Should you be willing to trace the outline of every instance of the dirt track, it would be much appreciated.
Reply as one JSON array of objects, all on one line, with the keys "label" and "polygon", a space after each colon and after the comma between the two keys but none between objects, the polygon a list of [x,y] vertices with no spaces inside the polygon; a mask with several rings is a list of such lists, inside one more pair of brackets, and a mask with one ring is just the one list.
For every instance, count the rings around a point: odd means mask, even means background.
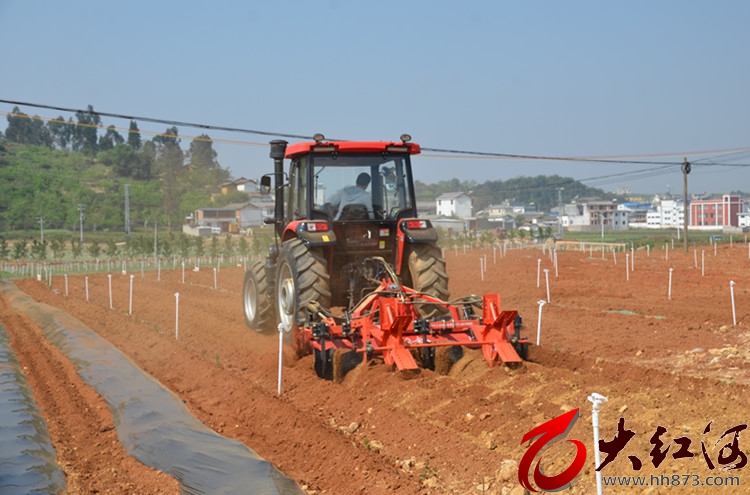
[{"label": "dirt track", "polygon": [[[524,493],[518,485],[517,466],[528,446],[520,441],[528,430],[572,408],[581,408],[581,418],[567,437],[585,442],[589,457],[582,476],[568,493],[594,493],[595,489],[590,393],[597,392],[609,397],[601,412],[602,439],[612,440],[620,417],[636,434],[617,459],[603,470],[603,475],[736,475],[744,482],[745,468],[725,473],[717,463],[720,449],[731,437],[714,446],[726,429],[748,422],[750,372],[747,327],[750,315],[750,262],[746,244],[697,249],[697,260],[705,249],[705,277],[695,265],[695,254],[681,251],[636,251],[634,271],[626,274],[624,253],[612,253],[559,251],[557,276],[550,257],[538,250],[510,250],[493,262],[493,251],[446,252],[452,296],[500,292],[505,309],[518,309],[524,317],[527,335],[535,341],[539,300],[547,298],[543,271],[537,288],[537,266],[549,270],[551,303],[544,305],[541,345],[530,349],[530,361],[519,369],[489,368],[478,351],[469,351],[445,377],[426,370],[410,380],[380,364],[358,367],[339,385],[316,378],[310,357],[285,363],[282,396],[276,396],[277,336],[258,334],[245,328],[241,306],[242,267],[222,268],[218,274],[218,290],[213,289],[213,270],[188,271],[183,285],[181,271],[135,274],[133,316],[128,315],[128,276],[113,274],[114,310],[110,310],[106,275],[89,275],[90,302],[85,301],[83,276],[69,276],[69,295],[65,297],[62,276],[53,280],[53,291],[37,280],[17,280],[17,286],[38,300],[62,308],[102,335],[182,398],[198,418],[219,433],[240,440],[294,479],[310,493],[412,494],[417,493]],[[69,363],[24,316],[13,312],[0,299],[0,316],[45,416],[72,493],[178,493],[175,481],[130,459],[118,443],[109,414],[100,398],[80,380]],[[652,467],[649,440],[658,426],[665,426],[664,449],[672,438],[690,437],[692,459],[673,459],[675,442],[660,468]],[[561,442],[544,457],[548,473],[565,469],[572,451]],[[645,493],[746,493],[742,487],[702,488],[657,487]],[[737,326],[733,326],[729,280],[736,281]],[[179,340],[175,340],[175,295],[180,292]],[[701,441],[717,468],[710,472],[701,453]],[[641,493],[644,488],[608,488],[605,493]],[[640,472],[634,471],[627,456],[636,455],[644,464]],[[487,256],[488,271],[480,282],[479,256]],[[673,267],[672,300],[668,298],[669,267]]]}]

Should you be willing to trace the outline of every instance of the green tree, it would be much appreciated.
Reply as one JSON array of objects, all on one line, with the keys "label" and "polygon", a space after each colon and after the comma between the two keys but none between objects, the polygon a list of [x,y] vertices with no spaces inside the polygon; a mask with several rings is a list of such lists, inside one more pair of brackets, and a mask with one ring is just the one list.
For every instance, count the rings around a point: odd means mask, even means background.
[{"label": "green tree", "polygon": [[116,259],[119,254],[119,248],[116,243],[115,240],[110,238],[111,239],[107,240],[105,254],[111,259]]},{"label": "green tree", "polygon": [[62,255],[64,250],[64,243],[61,239],[57,238],[53,238],[50,242],[50,248],[52,252],[53,259],[58,260],[62,259]]},{"label": "green tree", "polygon": [[481,242],[483,246],[491,246],[493,245],[495,240],[495,236],[493,232],[490,230],[483,230],[481,233],[480,238],[480,242]]},{"label": "green tree", "polygon": [[97,143],[97,130],[101,123],[100,116],[94,110],[92,105],[88,105],[86,112],[81,110],[76,112],[77,123],[74,134],[72,144],[73,150],[80,151],[91,156],[95,154],[98,148]]},{"label": "green tree", "polygon": [[127,237],[125,243],[125,253],[127,257],[133,257],[136,253],[135,243],[133,237]]},{"label": "green tree", "polygon": [[136,122],[137,121],[131,120],[129,128],[127,143],[131,148],[135,150],[139,150],[142,144],[141,139],[141,135]]},{"label": "green tree", "polygon": [[218,236],[212,236],[210,245],[209,250],[209,255],[213,258],[217,258],[219,255],[221,251],[220,245],[219,241]]},{"label": "green tree", "polygon": [[83,246],[81,242],[79,240],[75,239],[71,239],[71,253],[74,259],[77,260],[81,257],[83,250]]},{"label": "green tree", "polygon": [[241,256],[246,257],[249,255],[250,251],[250,245],[247,240],[245,236],[240,236],[238,243],[237,250],[240,254]]},{"label": "green tree", "polygon": [[232,242],[232,238],[230,235],[226,235],[222,252],[222,255],[227,258],[231,257],[234,253],[234,247]]},{"label": "green tree", "polygon": [[124,139],[116,130],[114,124],[107,127],[106,133],[99,138],[98,147],[99,151],[104,151],[109,150],[120,144],[124,144]]},{"label": "green tree", "polygon": [[195,247],[195,252],[196,256],[200,257],[204,256],[205,252],[205,248],[204,239],[202,236],[197,236],[194,241]]},{"label": "green tree", "polygon": [[121,177],[132,177],[136,167],[136,163],[140,158],[133,148],[126,144],[119,143],[112,147],[106,149],[97,155],[97,159],[103,164],[112,168],[115,173]]},{"label": "green tree", "polygon": [[47,125],[53,145],[62,150],[67,150],[72,141],[75,130],[75,123],[70,119],[67,123],[63,116],[58,116],[57,118],[49,121]]},{"label": "green tree", "polygon": [[10,253],[10,249],[7,240],[3,237],[0,236],[0,259],[6,259],[9,257]]},{"label": "green tree", "polygon": [[188,182],[192,188],[198,188],[215,187],[229,178],[229,171],[222,168],[217,160],[217,152],[214,150],[212,141],[209,136],[205,134],[201,134],[192,141],[187,153],[188,169]]},{"label": "green tree", "polygon": [[96,242],[92,242],[88,247],[88,252],[90,256],[94,259],[98,259],[101,253],[101,246]]},{"label": "green tree", "polygon": [[31,250],[31,254],[33,258],[40,261],[42,260],[46,260],[47,248],[48,241],[41,242],[34,239],[32,242]]},{"label": "green tree", "polygon": [[182,182],[184,170],[184,155],[179,145],[178,131],[176,127],[170,127],[165,133],[155,137],[153,141],[157,144],[157,162],[164,191],[164,197],[163,210],[167,219],[169,230],[176,224],[181,224],[179,206],[179,199],[183,190]]},{"label": "green tree", "polygon": [[190,253],[190,238],[184,233],[180,233],[177,239],[177,251],[179,256],[183,258],[187,258]]},{"label": "green tree", "polygon": [[168,239],[160,239],[160,251],[161,255],[165,258],[171,258],[174,253],[173,242]]},{"label": "green tree", "polygon": [[13,250],[13,258],[17,260],[26,259],[28,251],[27,248],[27,242],[24,240],[19,240],[14,243]]},{"label": "green tree", "polygon": [[211,200],[209,195],[205,193],[197,191],[187,191],[180,197],[180,211],[183,217],[184,217],[192,213],[196,210],[210,204]]},{"label": "green tree", "polygon": [[7,116],[8,124],[5,133],[6,139],[17,143],[44,146],[52,146],[52,139],[48,129],[39,116],[31,117],[24,113],[16,106]]}]

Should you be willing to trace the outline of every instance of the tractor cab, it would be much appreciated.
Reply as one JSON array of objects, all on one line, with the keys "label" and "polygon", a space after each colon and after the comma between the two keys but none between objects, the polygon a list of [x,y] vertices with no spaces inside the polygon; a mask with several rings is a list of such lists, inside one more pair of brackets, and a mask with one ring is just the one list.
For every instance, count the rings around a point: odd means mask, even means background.
[{"label": "tractor cab", "polygon": [[[283,237],[283,227],[299,220],[325,220],[331,222],[359,220],[394,220],[417,216],[415,201],[410,156],[421,151],[417,144],[408,142],[409,136],[404,134],[402,142],[362,142],[324,141],[322,135],[317,135],[316,141],[292,144],[285,149],[285,157],[291,160],[288,177],[288,189],[283,196],[283,204],[278,204],[274,221]],[[276,170],[276,181],[283,180],[283,171]],[[266,177],[266,184],[270,185],[270,177]],[[277,189],[283,185],[277,182]]]}]

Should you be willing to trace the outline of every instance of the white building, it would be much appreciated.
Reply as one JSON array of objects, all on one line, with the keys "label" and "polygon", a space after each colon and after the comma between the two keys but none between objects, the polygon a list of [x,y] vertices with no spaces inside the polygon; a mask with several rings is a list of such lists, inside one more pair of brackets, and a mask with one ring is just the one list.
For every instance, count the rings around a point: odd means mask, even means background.
[{"label": "white building", "polygon": [[629,213],[625,210],[618,210],[616,203],[608,201],[583,201],[564,205],[564,210],[561,216],[562,226],[571,230],[593,230],[597,229],[608,230],[627,230],[629,227]]},{"label": "white building", "polygon": [[468,219],[473,217],[473,201],[471,197],[465,193],[459,192],[457,193],[446,193],[441,195],[436,198],[436,214],[439,216],[454,217],[462,219]]},{"label": "white building", "polygon": [[662,200],[654,204],[653,208],[647,213],[647,228],[659,229],[662,228],[670,228],[683,227],[685,216],[684,200]]}]

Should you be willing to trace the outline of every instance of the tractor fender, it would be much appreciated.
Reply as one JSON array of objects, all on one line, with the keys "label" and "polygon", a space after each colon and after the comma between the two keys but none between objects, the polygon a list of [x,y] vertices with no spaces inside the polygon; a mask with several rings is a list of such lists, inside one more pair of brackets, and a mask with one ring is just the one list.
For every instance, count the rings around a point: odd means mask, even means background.
[{"label": "tractor fender", "polygon": [[327,246],[336,244],[337,238],[330,223],[325,221],[297,220],[289,223],[285,228],[282,237],[282,243],[294,238],[299,238],[307,247]]},{"label": "tractor fender", "polygon": [[398,275],[401,275],[403,265],[403,258],[406,244],[427,243],[435,243],[438,238],[437,232],[432,226],[429,220],[413,218],[406,218],[399,220],[397,230],[397,239],[396,270]]}]

